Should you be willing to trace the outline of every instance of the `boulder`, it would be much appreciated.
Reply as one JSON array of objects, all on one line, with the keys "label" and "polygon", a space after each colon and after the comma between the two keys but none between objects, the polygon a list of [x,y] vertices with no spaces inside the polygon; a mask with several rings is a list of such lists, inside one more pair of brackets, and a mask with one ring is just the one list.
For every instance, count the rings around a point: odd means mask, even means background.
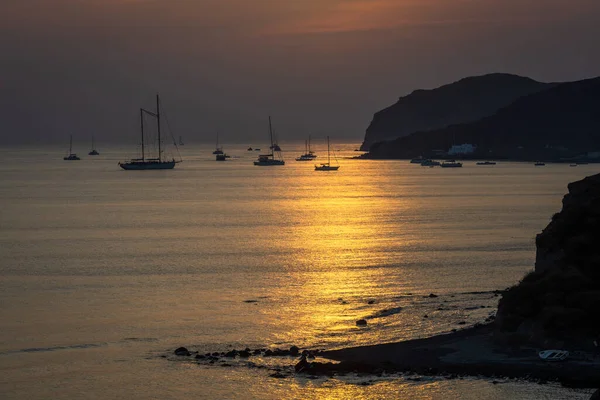
[{"label": "boulder", "polygon": [[299,348],[297,346],[293,345],[292,347],[291,345],[289,352],[291,356],[297,356],[299,353]]},{"label": "boulder", "polygon": [[190,356],[191,354],[188,350],[187,348],[183,347],[178,347],[174,352],[175,355],[180,356]]}]

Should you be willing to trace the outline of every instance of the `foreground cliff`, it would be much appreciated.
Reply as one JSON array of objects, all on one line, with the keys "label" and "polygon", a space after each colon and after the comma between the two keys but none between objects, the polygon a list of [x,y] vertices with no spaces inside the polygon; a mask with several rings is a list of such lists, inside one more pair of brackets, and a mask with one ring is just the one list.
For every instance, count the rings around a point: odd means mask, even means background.
[{"label": "foreground cliff", "polygon": [[564,197],[562,211],[554,215],[551,222],[536,239],[537,250],[535,271],[526,276],[519,284],[509,289],[500,300],[496,324],[500,339],[504,336],[511,342],[544,346],[561,346],[596,349],[594,341],[600,346],[600,174],[572,183],[568,185],[569,193]]},{"label": "foreground cliff", "polygon": [[527,160],[540,159],[551,161],[565,159],[600,150],[600,77],[573,82],[563,83],[520,98],[492,115],[471,123],[455,125],[433,131],[417,132],[390,142],[377,143],[371,146],[368,158],[385,159],[416,157],[420,155],[434,157],[433,150],[438,149],[447,151],[453,144],[469,143],[477,145],[477,152],[473,157],[484,158]]},{"label": "foreground cliff", "polygon": [[515,75],[495,73],[481,76],[469,77],[453,83],[431,90],[416,90],[410,94],[401,98],[393,105],[376,113],[367,130],[361,150],[368,151],[371,145],[377,142],[393,140],[410,134],[414,132],[425,131],[443,128],[450,125],[475,121],[493,114],[499,109],[510,104],[520,97],[552,86],[552,84],[538,82],[528,78]]}]

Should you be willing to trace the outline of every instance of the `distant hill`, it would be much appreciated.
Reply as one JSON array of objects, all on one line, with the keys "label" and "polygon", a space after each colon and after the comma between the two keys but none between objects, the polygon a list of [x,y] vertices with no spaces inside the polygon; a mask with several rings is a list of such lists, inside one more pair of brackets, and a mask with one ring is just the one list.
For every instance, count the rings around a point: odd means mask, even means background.
[{"label": "distant hill", "polygon": [[529,78],[509,74],[496,73],[480,76],[468,77],[456,82],[430,90],[415,90],[410,94],[401,98],[393,105],[376,113],[367,130],[361,150],[368,151],[371,145],[378,142],[391,140],[408,135],[414,132],[431,130],[443,128],[450,125],[475,121],[493,114],[499,109],[510,104],[518,98],[550,87],[555,84],[541,83]]},{"label": "distant hill", "polygon": [[411,158],[420,155],[431,155],[432,150],[437,149],[448,150],[452,144],[472,143],[478,145],[478,155],[482,158],[538,159],[554,160],[594,151],[600,151],[600,77],[590,79],[553,85],[549,88],[520,98],[492,115],[475,122],[455,125],[433,131],[417,132],[390,142],[374,144],[368,158]]}]

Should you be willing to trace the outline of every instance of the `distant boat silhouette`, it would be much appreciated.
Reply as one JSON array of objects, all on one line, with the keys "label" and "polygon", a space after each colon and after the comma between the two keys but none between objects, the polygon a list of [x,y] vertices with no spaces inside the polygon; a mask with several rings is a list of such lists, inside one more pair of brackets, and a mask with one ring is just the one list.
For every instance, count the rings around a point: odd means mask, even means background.
[{"label": "distant boat silhouette", "polygon": [[220,154],[217,154],[216,157],[216,161],[226,161],[226,159],[230,158],[230,156],[224,153]]},{"label": "distant boat silhouette", "polygon": [[[142,157],[139,159],[131,159],[130,161],[119,163],[119,166],[125,170],[154,170],[173,169],[176,163],[181,162],[174,159],[170,160],[163,160],[162,154],[163,152],[161,145],[160,103],[158,93],[156,96],[156,113],[140,108],[141,145],[142,153]],[[154,158],[146,158],[145,154],[144,131],[144,126],[143,119],[144,113],[155,117],[157,121],[158,143],[158,155]]]},{"label": "distant boat silhouette", "polygon": [[68,156],[63,157],[63,160],[70,160],[68,161],[75,160],[80,160],[80,158],[74,153],[72,153],[72,135],[70,135],[70,139],[69,152]]},{"label": "distant boat silhouette", "polygon": [[318,157],[311,151],[310,146],[310,140],[311,138],[309,134],[309,138],[308,141],[305,141],[305,153],[300,156],[296,158],[296,161],[311,161]]},{"label": "distant boat silhouette", "polygon": [[[254,165],[261,166],[265,166],[284,165],[285,163],[283,159],[281,159],[281,154],[279,154],[279,159],[275,159],[274,153],[275,151],[280,152],[274,149],[273,138],[273,133],[271,121],[271,117],[269,115],[269,126],[270,142],[271,144],[270,148],[271,150],[269,154],[259,155],[258,161],[254,161]],[[259,150],[258,148],[254,150]]]},{"label": "distant boat silhouette", "polygon": [[463,164],[454,160],[450,160],[442,162],[440,166],[443,168],[458,168],[463,166]]},{"label": "distant boat silhouette", "polygon": [[179,136],[179,145],[182,146],[184,145],[184,142],[182,140],[182,136]]},{"label": "distant boat silhouette", "polygon": [[91,146],[92,150],[87,154],[90,155],[99,155],[99,152],[95,149],[94,142],[94,136],[92,136],[92,148]]},{"label": "distant boat silhouette", "polygon": [[270,150],[280,152],[282,151],[280,146],[278,144],[277,136],[275,132],[273,131],[274,140],[271,143]]},{"label": "distant boat silhouette", "polygon": [[[216,147],[215,152],[214,150],[212,154],[216,155],[220,155],[224,154],[223,151],[222,147],[219,147],[219,134],[217,131],[217,136]],[[251,149],[252,148],[248,149],[251,150]]]},{"label": "distant boat silhouette", "polygon": [[339,169],[339,165],[335,166],[332,166],[330,162],[330,149],[329,136],[327,136],[327,163],[323,163],[319,165],[315,165],[315,170],[320,171],[335,171]]}]

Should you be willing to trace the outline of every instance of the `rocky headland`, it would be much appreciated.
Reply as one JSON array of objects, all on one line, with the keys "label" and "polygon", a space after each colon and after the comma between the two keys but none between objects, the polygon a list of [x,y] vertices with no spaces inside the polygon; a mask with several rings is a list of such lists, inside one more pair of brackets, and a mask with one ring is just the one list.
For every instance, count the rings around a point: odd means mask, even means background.
[{"label": "rocky headland", "polygon": [[518,98],[553,86],[553,83],[542,83],[526,77],[502,73],[492,73],[487,75],[467,77],[455,82],[430,90],[420,89],[400,98],[396,103],[374,114],[373,118],[367,130],[360,150],[367,151],[374,143],[393,140],[417,132],[440,129],[450,125],[471,122],[493,114],[501,108],[510,104]]},{"label": "rocky headland", "polygon": [[[517,97],[507,104],[476,120],[450,123],[443,127],[427,128],[400,135],[396,139],[371,143],[364,158],[379,159],[392,159],[413,158],[419,156],[441,158],[453,144],[471,143],[477,146],[476,152],[467,156],[471,158],[520,160],[571,161],[577,160],[592,161],[589,154],[600,151],[600,77],[580,81],[549,85],[534,92]],[[461,103],[460,97],[456,97],[456,102]],[[486,95],[494,96],[493,90]],[[435,110],[435,102],[430,108]]]}]

